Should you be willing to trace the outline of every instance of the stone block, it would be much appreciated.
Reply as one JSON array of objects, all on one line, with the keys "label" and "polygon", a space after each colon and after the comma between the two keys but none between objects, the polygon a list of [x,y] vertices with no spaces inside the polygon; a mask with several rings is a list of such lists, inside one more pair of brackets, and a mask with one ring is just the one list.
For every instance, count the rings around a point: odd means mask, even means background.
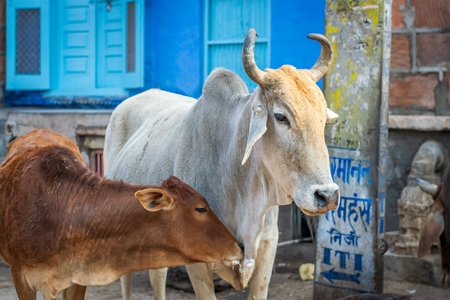
[{"label": "stone block", "polygon": [[419,229],[413,228],[409,227],[411,228],[408,228],[405,234],[410,236],[414,237],[415,240],[418,240],[419,238],[420,233]]},{"label": "stone block", "polygon": [[389,280],[406,281],[414,283],[418,283],[436,286],[440,286],[440,279],[442,275],[441,262],[440,254],[429,254],[420,259],[416,257],[408,255],[402,255],[389,251],[384,254],[384,277]]},{"label": "stone block", "polygon": [[392,34],[391,41],[391,66],[390,64],[391,69],[407,69],[411,68],[411,48],[410,43],[409,36],[405,34]]},{"label": "stone block", "polygon": [[424,220],[421,218],[417,218],[415,219],[410,222],[410,228],[417,230],[421,230],[424,224]]},{"label": "stone block", "polygon": [[405,243],[401,242],[396,242],[394,245],[394,252],[397,254],[403,255],[407,255],[408,253],[407,248]]},{"label": "stone block", "polygon": [[391,76],[389,91],[389,107],[401,107],[405,108],[414,107],[419,107],[430,110],[434,109],[435,105],[434,92],[434,88],[437,86],[438,82],[437,74],[429,74],[427,75]]},{"label": "stone block", "polygon": [[402,236],[402,237],[407,248],[408,247],[412,244],[411,243],[417,242],[418,237],[416,237],[418,236],[410,233],[407,233]]},{"label": "stone block", "polygon": [[427,1],[421,0],[411,0],[410,2],[412,7],[414,7],[415,11],[415,16],[414,27],[419,28],[446,28],[450,27],[450,6],[448,0],[431,0]]},{"label": "stone block", "polygon": [[406,0],[393,0],[392,5],[392,29],[397,29],[404,28],[406,27],[404,22],[403,15],[403,11],[405,10],[406,6]]},{"label": "stone block", "polygon": [[450,117],[446,116],[440,116],[418,115],[389,115],[388,125],[390,129],[403,129],[421,131],[446,131],[450,130]]},{"label": "stone block", "polygon": [[390,232],[385,232],[384,236],[384,240],[385,240],[388,246],[388,249],[392,249],[394,247],[395,243],[399,241],[399,237],[400,235],[399,231],[388,231]]},{"label": "stone block", "polygon": [[417,35],[417,58],[418,66],[423,67],[437,66],[446,67],[450,67],[450,32],[444,33],[425,33]]}]

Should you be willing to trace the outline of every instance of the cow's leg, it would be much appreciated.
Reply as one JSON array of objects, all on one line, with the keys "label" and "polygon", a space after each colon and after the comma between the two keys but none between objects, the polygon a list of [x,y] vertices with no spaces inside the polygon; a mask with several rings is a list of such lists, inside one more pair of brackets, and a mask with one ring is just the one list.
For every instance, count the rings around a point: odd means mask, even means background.
[{"label": "cow's leg", "polygon": [[154,295],[154,300],[164,300],[166,299],[165,294],[166,283],[168,268],[163,268],[161,269],[157,269],[149,270],[149,276]]},{"label": "cow's leg", "polygon": [[270,281],[277,248],[277,241],[265,240],[261,241],[257,257],[255,261],[255,268],[249,283],[249,292],[248,299],[255,300],[260,300],[267,299],[268,291],[268,286]]},{"label": "cow's leg", "polygon": [[35,290],[29,286],[26,280],[20,271],[13,271],[13,268],[11,268],[11,274],[16,291],[19,300],[35,300],[36,298],[36,290]]},{"label": "cow's leg", "polygon": [[121,287],[122,295],[122,299],[125,300],[131,300],[131,283],[132,273],[130,272],[120,277]]},{"label": "cow's leg", "polygon": [[255,300],[260,300],[267,299],[268,293],[268,287],[271,277],[276,254],[279,233],[277,224],[278,216],[278,208],[272,208],[266,216],[265,223],[265,228],[259,245],[255,262],[255,268],[249,283],[250,288],[249,290],[248,299]]},{"label": "cow's leg", "polygon": [[87,286],[73,285],[72,286],[64,290],[63,289],[62,296],[63,300],[84,300],[85,297],[86,287]]},{"label": "cow's leg", "polygon": [[199,300],[214,300],[216,299],[214,291],[214,284],[213,277],[214,273],[211,264],[198,264],[186,265],[186,268],[197,298]]}]

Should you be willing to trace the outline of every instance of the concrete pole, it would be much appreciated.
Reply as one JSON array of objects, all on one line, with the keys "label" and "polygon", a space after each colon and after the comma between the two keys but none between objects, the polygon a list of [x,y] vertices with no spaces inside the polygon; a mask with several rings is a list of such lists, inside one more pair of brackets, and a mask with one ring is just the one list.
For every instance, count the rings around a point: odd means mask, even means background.
[{"label": "concrete pole", "polygon": [[330,161],[332,176],[340,188],[341,198],[339,208],[320,218],[317,235],[317,254],[314,289],[314,298],[319,300],[334,299],[354,294],[365,293],[381,293],[383,278],[383,251],[385,184],[387,149],[387,133],[389,70],[390,60],[391,0],[326,0],[326,35],[332,43],[333,53],[332,64],[325,78],[325,96],[330,108],[339,114],[337,122],[327,127],[326,136],[330,154]]}]

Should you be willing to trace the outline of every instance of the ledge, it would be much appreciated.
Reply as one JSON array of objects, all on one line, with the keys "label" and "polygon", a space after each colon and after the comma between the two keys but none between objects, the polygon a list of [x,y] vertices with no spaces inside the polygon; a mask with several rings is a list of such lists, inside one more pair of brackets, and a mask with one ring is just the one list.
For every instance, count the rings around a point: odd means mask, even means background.
[{"label": "ledge", "polygon": [[111,114],[114,109],[79,109],[69,108],[65,109],[59,108],[31,108],[9,107],[2,107],[0,110],[0,114],[16,113],[27,114]]},{"label": "ledge", "polygon": [[440,116],[418,115],[390,115],[388,121],[388,125],[389,129],[413,130],[422,131],[450,131],[450,116]]}]

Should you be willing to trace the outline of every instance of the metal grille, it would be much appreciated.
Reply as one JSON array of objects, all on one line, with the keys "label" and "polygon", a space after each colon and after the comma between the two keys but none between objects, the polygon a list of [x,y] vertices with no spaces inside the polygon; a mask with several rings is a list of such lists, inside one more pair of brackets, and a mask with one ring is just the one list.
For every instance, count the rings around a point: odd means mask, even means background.
[{"label": "metal grille", "polygon": [[92,150],[90,156],[90,167],[92,171],[103,177],[104,173],[103,156],[103,150]]},{"label": "metal grille", "polygon": [[40,74],[41,70],[40,69],[40,9],[18,9],[16,17],[16,74]]},{"label": "metal grille", "polygon": [[127,59],[126,70],[128,73],[133,72],[135,72],[135,2],[131,2],[127,3]]}]

